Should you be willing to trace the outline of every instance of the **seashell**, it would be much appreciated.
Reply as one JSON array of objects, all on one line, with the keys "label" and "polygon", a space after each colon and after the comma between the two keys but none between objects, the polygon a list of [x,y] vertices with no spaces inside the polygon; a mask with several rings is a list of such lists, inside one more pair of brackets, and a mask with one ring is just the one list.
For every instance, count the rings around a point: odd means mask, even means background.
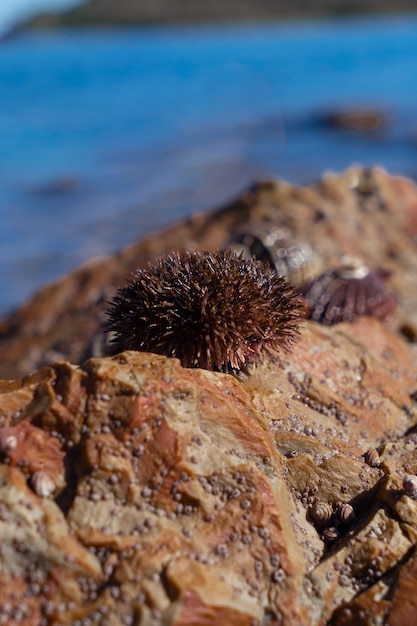
[{"label": "seashell", "polygon": [[339,529],[334,526],[328,526],[330,527],[326,527],[323,531],[323,538],[326,542],[331,543],[335,541],[339,538],[340,534],[340,533]]},{"label": "seashell", "polygon": [[367,211],[384,210],[386,207],[386,203],[383,197],[382,197],[376,174],[376,170],[373,168],[363,168],[356,172],[355,179],[351,181],[350,187],[358,194],[359,204],[363,211]]},{"label": "seashell", "polygon": [[403,488],[406,494],[407,495],[412,498],[412,499],[417,500],[417,476],[408,474],[404,476],[403,481]]},{"label": "seashell", "polygon": [[345,260],[341,266],[335,270],[326,271],[301,290],[309,308],[308,317],[315,321],[326,325],[330,325],[342,322],[352,322],[359,316],[368,315],[383,320],[394,310],[396,304],[394,296],[388,291],[382,278],[377,272],[371,270],[358,260],[349,258]]},{"label": "seashell", "polygon": [[331,504],[320,501],[313,504],[310,508],[309,512],[311,517],[313,521],[319,524],[325,524],[331,517],[333,513],[333,508]]},{"label": "seashell", "polygon": [[353,507],[349,504],[348,503],[344,503],[339,506],[337,513],[339,519],[342,524],[346,524],[352,521],[354,517],[354,511]]},{"label": "seashell", "polygon": [[381,461],[378,451],[374,448],[370,448],[370,449],[366,451],[364,455],[364,459],[367,464],[372,467],[377,467],[380,465]]},{"label": "seashell", "polygon": [[5,430],[0,431],[0,453],[6,454],[17,447],[18,443],[18,439],[16,435],[12,434],[8,429],[3,429]]},{"label": "seashell", "polygon": [[54,481],[52,477],[45,471],[39,470],[32,475],[31,480],[31,485],[36,494],[41,497],[47,497],[51,496],[54,491],[56,486]]},{"label": "seashell", "polygon": [[227,247],[238,253],[242,253],[244,257],[249,258],[253,257],[269,264],[277,273],[280,277],[284,277],[294,285],[300,285],[311,280],[321,270],[321,262],[318,255],[308,243],[297,241],[288,229],[273,227],[267,223],[259,223],[255,224],[249,224],[236,231],[229,240]]}]

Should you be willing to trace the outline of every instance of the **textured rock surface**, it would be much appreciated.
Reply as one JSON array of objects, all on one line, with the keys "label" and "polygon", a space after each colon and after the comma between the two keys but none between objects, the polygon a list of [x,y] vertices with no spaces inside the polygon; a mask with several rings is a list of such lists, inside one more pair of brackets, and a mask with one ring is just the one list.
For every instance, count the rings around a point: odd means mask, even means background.
[{"label": "textured rock surface", "polygon": [[[66,363],[53,365],[25,379],[1,385],[0,460],[0,555],[3,598],[0,620],[8,624],[176,624],[283,624],[287,625],[356,624],[348,616],[360,614],[363,624],[373,624],[376,611],[392,616],[392,623],[404,623],[416,611],[409,593],[414,585],[414,549],[417,542],[417,502],[404,491],[403,476],[417,472],[415,389],[417,368],[404,342],[373,319],[366,319],[325,329],[312,322],[305,322],[300,340],[292,353],[239,376],[182,368],[177,360],[143,353],[126,352],[111,358],[89,359],[79,368]],[[364,462],[367,449],[377,447],[379,465]],[[48,476],[50,490],[40,491],[34,476]]]},{"label": "textured rock surface", "polygon": [[[417,215],[417,190],[411,182],[381,172],[353,169],[341,176],[327,176],[316,185],[301,189],[282,183],[263,183],[217,213],[198,216],[121,253],[118,257],[86,267],[42,291],[33,301],[2,323],[2,375],[17,378],[0,384],[0,624],[99,626],[138,625],[357,626],[401,625],[417,623],[416,585],[417,505],[417,331],[415,282]],[[345,253],[360,257],[369,266],[382,272],[398,303],[395,313],[385,324],[367,317],[327,328],[306,320],[292,352],[237,376],[182,368],[177,360],[131,351],[111,357],[90,358],[77,367],[82,356],[106,350],[101,325],[106,301],[132,268],[169,251],[174,237],[182,248],[226,246],[237,226],[256,229],[260,224],[288,228],[298,241],[308,242],[315,254],[314,271],[336,266]]]},{"label": "textured rock surface", "polygon": [[59,281],[44,288],[26,305],[0,323],[0,378],[16,378],[60,359],[78,363],[91,356],[103,356],[105,347],[103,335],[104,312],[117,287],[123,286],[129,273],[171,251],[174,244],[177,249],[214,249],[225,246],[236,229],[245,225],[250,229],[261,224],[269,228],[284,227],[292,233],[296,241],[309,243],[316,255],[313,269],[316,274],[338,265],[343,254],[358,256],[373,269],[383,271],[387,277],[387,284],[397,298],[399,305],[390,327],[404,334],[413,343],[417,337],[417,292],[415,288],[415,269],[417,265],[417,188],[410,180],[390,176],[380,169],[367,170],[353,168],[341,175],[326,174],[318,183],[305,187],[296,187],[286,183],[269,181],[257,184],[236,200],[218,211],[198,215],[167,230],[125,249],[118,255],[89,264]]}]

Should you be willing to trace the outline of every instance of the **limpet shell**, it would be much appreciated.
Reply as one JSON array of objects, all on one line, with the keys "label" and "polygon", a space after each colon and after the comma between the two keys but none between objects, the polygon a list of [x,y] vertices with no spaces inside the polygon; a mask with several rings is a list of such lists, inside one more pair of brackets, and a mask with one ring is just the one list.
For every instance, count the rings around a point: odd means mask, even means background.
[{"label": "limpet shell", "polygon": [[331,504],[321,501],[316,502],[310,507],[309,512],[311,517],[316,523],[320,524],[324,524],[329,521],[333,513],[333,508]]},{"label": "limpet shell", "polygon": [[338,528],[334,526],[328,526],[330,527],[326,527],[323,531],[323,538],[326,542],[330,543],[336,541],[340,536],[340,532]]},{"label": "limpet shell", "polygon": [[341,523],[344,524],[351,522],[354,517],[354,511],[353,507],[349,504],[348,503],[344,503],[339,506],[339,507],[337,511],[337,515]]},{"label": "limpet shell", "polygon": [[307,242],[296,240],[288,229],[283,227],[274,227],[267,223],[259,223],[257,224],[248,224],[235,231],[230,238],[227,247],[238,253],[242,253],[244,257],[249,258],[253,257],[270,265],[274,268],[279,276],[284,277],[291,283],[298,286],[311,280],[322,268],[320,257]]},{"label": "limpet shell", "polygon": [[344,260],[341,266],[337,269],[324,272],[301,290],[308,307],[308,317],[317,322],[327,325],[331,325],[342,322],[352,322],[360,316],[371,316],[381,320],[386,319],[392,312],[396,305],[394,296],[388,291],[382,278],[377,272],[371,270],[359,260],[350,258]]},{"label": "limpet shell", "polygon": [[370,448],[370,449],[366,451],[364,455],[364,459],[367,464],[372,467],[377,467],[380,465],[381,461],[380,456],[378,452],[375,448]]}]

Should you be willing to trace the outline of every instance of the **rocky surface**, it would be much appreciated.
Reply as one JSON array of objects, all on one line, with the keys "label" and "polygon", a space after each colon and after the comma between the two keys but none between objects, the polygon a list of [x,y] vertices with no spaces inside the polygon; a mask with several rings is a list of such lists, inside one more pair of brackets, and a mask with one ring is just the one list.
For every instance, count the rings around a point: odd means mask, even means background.
[{"label": "rocky surface", "polygon": [[[372,626],[416,623],[417,467],[417,414],[416,295],[415,291],[417,190],[412,181],[390,177],[384,171],[354,168],[342,175],[327,175],[318,183],[302,189],[271,180],[259,184],[228,206],[177,225],[109,259],[85,267],[39,293],[35,299],[2,323],[3,376],[16,379],[0,382],[0,624],[34,626],[203,625]],[[229,247],[239,231],[252,246],[257,234],[273,233],[285,230],[298,244],[286,250],[304,253],[305,264],[291,275],[296,283],[337,265],[346,253],[355,256],[383,275],[398,304],[387,322],[365,317],[327,327],[305,319],[293,351],[236,375],[183,368],[177,360],[145,353],[127,352],[110,357],[101,325],[107,301],[133,268],[170,250],[174,239],[181,249]],[[86,355],[98,354],[77,365]]]},{"label": "rocky surface", "polygon": [[130,273],[172,250],[174,241],[177,250],[198,248],[211,250],[227,246],[238,229],[257,232],[261,226],[264,232],[287,228],[298,245],[308,244],[307,261],[303,272],[299,271],[292,276],[293,283],[298,285],[327,269],[338,266],[343,255],[352,255],[361,259],[372,269],[383,273],[388,287],[397,298],[398,306],[388,326],[406,337],[413,346],[417,336],[417,293],[415,289],[415,268],[417,264],[417,190],[414,183],[404,178],[390,176],[381,169],[353,168],[340,175],[327,174],[317,183],[304,187],[297,187],[281,181],[264,181],[254,186],[228,205],[212,213],[199,214],[168,229],[124,249],[119,255],[93,262],[41,290],[32,300],[0,323],[0,378],[17,378],[50,363],[61,360],[79,363],[91,356],[103,356],[108,348],[103,331],[108,303],[120,286],[124,285]]},{"label": "rocky surface", "polygon": [[[417,367],[404,342],[370,317],[326,329],[306,320],[300,340],[291,354],[237,376],[182,368],[177,360],[144,353],[126,352],[111,358],[89,359],[80,368],[62,362],[17,381],[0,386],[0,492],[0,554],[3,602],[0,608],[0,623],[36,625],[64,624],[139,625],[270,624],[294,625],[408,623],[417,610],[414,604],[414,551],[417,540],[417,496],[405,480],[417,471],[415,390]],[[378,614],[389,622],[375,621]]]},{"label": "rocky surface", "polygon": [[316,117],[316,122],[332,129],[348,131],[373,133],[387,126],[389,121],[388,115],[381,110],[373,109],[338,109],[324,112]]}]

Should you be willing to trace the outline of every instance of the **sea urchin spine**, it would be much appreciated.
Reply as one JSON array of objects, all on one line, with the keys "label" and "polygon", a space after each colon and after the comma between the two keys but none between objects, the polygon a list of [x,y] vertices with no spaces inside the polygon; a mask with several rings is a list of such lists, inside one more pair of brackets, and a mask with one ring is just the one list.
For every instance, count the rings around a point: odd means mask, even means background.
[{"label": "sea urchin spine", "polygon": [[139,269],[125,287],[120,289],[110,306],[108,330],[115,334],[113,341],[118,349],[147,351],[179,358],[183,366],[225,371],[242,368],[247,364],[260,362],[266,354],[273,356],[281,348],[288,350],[297,335],[302,306],[292,287],[266,264],[252,259],[245,259],[231,251],[213,252],[195,252],[175,253],[159,259],[146,269]]}]

